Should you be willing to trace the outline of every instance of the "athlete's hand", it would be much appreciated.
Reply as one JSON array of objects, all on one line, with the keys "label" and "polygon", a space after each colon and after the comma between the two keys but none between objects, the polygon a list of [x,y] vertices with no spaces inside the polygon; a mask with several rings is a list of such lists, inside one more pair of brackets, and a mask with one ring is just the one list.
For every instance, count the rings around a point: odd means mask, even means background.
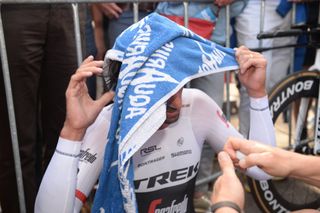
[{"label": "athlete's hand", "polygon": [[[240,181],[235,173],[235,169],[234,168],[233,163],[229,156],[226,152],[223,151],[218,154],[218,159],[220,167],[222,171],[222,175],[217,179],[214,185],[214,188],[213,193],[211,199],[213,204],[222,201],[230,201],[236,203],[242,210],[244,206],[244,191],[242,185]],[[223,207],[218,210],[226,208],[225,212],[229,212],[226,210],[232,210],[228,208],[230,207]]]},{"label": "athlete's hand", "polygon": [[100,9],[103,13],[106,16],[110,19],[118,19],[122,13],[123,12],[121,8],[115,3],[100,3],[99,6],[100,4]]},{"label": "athlete's hand", "polygon": [[[287,151],[279,148],[273,147],[257,142],[244,139],[230,137],[224,147],[224,151],[228,153],[235,164],[241,166],[239,168],[246,169],[253,166],[257,166],[270,175],[275,176],[279,176],[284,177],[289,175],[293,167],[292,163],[297,162],[291,158],[298,154],[291,152]],[[236,151],[239,151],[245,155],[240,161],[238,159],[236,155]]]},{"label": "athlete's hand", "polygon": [[267,62],[263,55],[257,52],[250,51],[247,47],[243,46],[237,48],[235,53],[237,61],[238,61],[240,69],[238,75],[240,82],[245,86],[250,97],[258,98],[262,97],[266,95],[265,84],[266,74],[266,70]]},{"label": "athlete's hand", "polygon": [[78,141],[82,140],[83,137],[87,128],[93,123],[104,106],[112,100],[114,93],[112,92],[108,92],[103,95],[97,100],[93,100],[88,93],[88,89],[86,85],[86,79],[91,76],[95,74],[100,74],[102,70],[103,61],[95,61],[92,56],[88,56],[90,57],[86,58],[71,78],[68,87],[66,91],[66,106],[67,110],[66,115],[66,119],[62,130],[60,136],[66,139]]}]

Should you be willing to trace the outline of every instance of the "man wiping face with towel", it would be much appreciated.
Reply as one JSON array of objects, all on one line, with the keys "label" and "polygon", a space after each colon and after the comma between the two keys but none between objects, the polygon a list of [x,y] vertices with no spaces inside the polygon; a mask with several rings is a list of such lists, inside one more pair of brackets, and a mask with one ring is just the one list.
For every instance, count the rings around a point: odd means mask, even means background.
[{"label": "man wiping face with towel", "polygon": [[[103,61],[95,61],[92,56],[87,58],[72,77],[66,93],[67,101],[67,117],[54,155],[42,181],[36,203],[36,212],[78,212],[99,177],[99,186],[94,200],[93,212],[194,212],[192,203],[193,192],[203,143],[206,139],[212,147],[213,153],[221,151],[228,137],[242,137],[237,131],[225,118],[220,108],[207,95],[196,89],[188,89],[182,88],[189,80],[214,73],[238,69],[240,82],[245,85],[251,97],[250,113],[251,125],[250,138],[271,145],[276,143],[265,90],[265,76],[266,62],[262,55],[251,51],[244,47],[240,47],[236,51],[219,46],[196,35],[190,31],[159,15],[154,13],[130,27],[119,36],[113,48],[107,52],[104,66],[118,75],[115,91],[106,93],[98,100],[93,101],[88,94],[85,82],[87,77],[102,73]],[[245,172],[252,177],[259,179],[271,178],[256,167],[252,167]],[[114,104],[104,107],[112,98],[114,93]]]}]

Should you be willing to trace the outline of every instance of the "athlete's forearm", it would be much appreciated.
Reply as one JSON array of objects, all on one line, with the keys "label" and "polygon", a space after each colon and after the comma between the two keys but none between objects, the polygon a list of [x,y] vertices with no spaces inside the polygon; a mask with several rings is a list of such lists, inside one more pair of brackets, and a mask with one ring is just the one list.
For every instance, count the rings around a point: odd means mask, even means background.
[{"label": "athlete's forearm", "polygon": [[292,166],[292,169],[289,176],[293,177],[294,178],[302,180],[312,185],[316,186],[320,188],[320,159],[319,157],[303,155],[291,152],[292,153],[289,154],[293,156],[290,158],[295,160],[291,162]]},{"label": "athlete's forearm", "polygon": [[37,195],[35,206],[35,213],[74,212],[74,205],[75,195],[77,168],[78,163],[81,143],[74,143],[64,139],[60,138],[57,146],[56,151],[52,158],[43,178]]},{"label": "athlete's forearm", "polygon": [[[269,109],[267,95],[262,98],[250,98],[250,126],[249,139],[259,141],[262,143],[270,145],[275,147],[275,137],[273,125]],[[247,169],[246,174],[255,179],[260,180],[266,180],[272,177],[266,173],[256,166]]]},{"label": "athlete's forearm", "polygon": [[276,144],[274,128],[269,109],[268,100],[267,96],[265,96],[261,98],[250,98],[250,128],[249,139],[261,142],[268,145],[275,146]]}]

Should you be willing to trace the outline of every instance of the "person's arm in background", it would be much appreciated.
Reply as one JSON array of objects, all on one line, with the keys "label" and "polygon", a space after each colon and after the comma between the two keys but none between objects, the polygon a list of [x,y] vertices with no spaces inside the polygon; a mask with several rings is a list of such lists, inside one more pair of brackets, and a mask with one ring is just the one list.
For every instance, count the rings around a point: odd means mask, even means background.
[{"label": "person's arm in background", "polygon": [[[240,181],[235,173],[234,167],[231,158],[235,159],[235,152],[236,148],[244,152],[254,150],[253,146],[257,145],[257,143],[253,141],[249,142],[243,139],[235,138],[231,138],[226,145],[225,150],[227,152],[220,152],[218,155],[218,160],[222,173],[215,183],[211,199],[213,206],[220,202],[231,202],[237,205],[242,211],[244,207],[244,201],[245,197],[243,188]],[[216,209],[215,213],[228,213],[239,212],[227,205],[223,204],[221,208]],[[273,148],[267,145],[259,144],[260,148],[256,148],[260,151],[264,150],[265,147],[272,150],[277,153],[278,148]],[[302,210],[294,211],[296,213],[315,213],[320,211],[312,209],[306,209]],[[275,164],[274,162],[269,166],[277,165],[278,161]],[[286,157],[282,152],[281,156]],[[295,158],[299,156],[299,154],[293,153],[297,155]],[[318,165],[319,165],[319,160],[317,161]],[[260,155],[257,159],[260,159]],[[261,161],[265,163],[265,160]],[[277,160],[282,160],[281,158]],[[282,171],[278,171],[277,173]],[[287,152],[287,151],[281,150]]]},{"label": "person's arm in background", "polygon": [[122,8],[117,4],[115,3],[94,3],[96,4],[92,4],[92,13],[94,24],[94,29],[95,39],[97,50],[97,59],[102,60],[104,59],[104,56],[107,49],[108,48],[106,43],[105,42],[105,35],[106,29],[104,29],[104,16],[108,18],[109,20],[112,19],[118,19],[123,12]]},{"label": "person's arm in background", "polygon": [[98,5],[102,13],[110,19],[118,19],[122,13],[123,11],[121,7],[116,3],[99,3]]},{"label": "person's arm in background", "polygon": [[67,108],[66,119],[62,130],[61,131],[59,141],[54,155],[51,160],[49,165],[43,178],[37,195],[35,206],[35,212],[74,212],[75,194],[77,182],[77,174],[80,150],[82,141],[85,136],[88,127],[95,122],[98,115],[106,104],[112,100],[113,96],[113,92],[106,93],[97,100],[95,101],[89,96],[85,81],[89,77],[95,74],[100,74],[102,70],[103,61],[94,61],[92,56],[89,56],[81,65],[76,72],[71,78],[66,93],[66,104]]},{"label": "person's arm in background", "polygon": [[[315,186],[320,187],[320,158],[318,157],[300,154],[274,147],[268,146],[264,144],[253,141],[246,140],[237,138],[229,138],[224,148],[224,149],[231,157],[233,161],[243,169],[249,168],[253,166],[257,166],[269,174],[275,176],[287,177],[287,176],[302,180]],[[239,161],[237,157],[236,150],[241,152],[245,155]]]},{"label": "person's arm in background", "polygon": [[94,24],[94,37],[96,45],[97,50],[97,54],[96,59],[101,60],[105,59],[104,58],[104,55],[107,49],[104,38],[104,31],[103,14],[100,8],[99,4],[92,4],[91,11],[92,9],[92,17]]}]

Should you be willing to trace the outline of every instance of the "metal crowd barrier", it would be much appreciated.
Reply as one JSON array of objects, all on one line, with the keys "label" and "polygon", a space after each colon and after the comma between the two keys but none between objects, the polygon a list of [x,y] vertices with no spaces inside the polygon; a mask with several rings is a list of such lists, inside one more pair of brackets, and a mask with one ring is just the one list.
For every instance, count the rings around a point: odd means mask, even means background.
[{"label": "metal crowd barrier", "polygon": [[[80,29],[78,7],[78,3],[91,3],[114,2],[120,3],[133,2],[134,22],[138,22],[138,4],[142,2],[161,2],[165,0],[140,0],[136,1],[120,0],[0,0],[0,50],[4,81],[5,87],[10,129],[11,133],[12,144],[15,166],[16,178],[19,198],[20,210],[21,213],[25,213],[26,211],[23,182],[22,176],[18,141],[16,124],[12,94],[11,85],[7,55],[4,33],[2,20],[1,5],[4,4],[51,4],[66,3],[71,4],[73,12],[74,28],[76,41],[77,61],[79,66],[81,64],[82,58]],[[227,82],[226,87],[227,100],[226,109],[226,115],[229,120],[230,118],[230,98],[229,100],[230,92],[229,86],[230,74],[228,71],[226,77]],[[188,27],[188,3],[191,1],[175,0],[168,0],[171,2],[183,2],[184,6],[184,22],[186,27]],[[205,179],[197,181],[196,185],[204,184],[212,181],[220,175],[220,171]],[[228,5],[226,8],[226,19],[230,21],[230,10]],[[226,22],[226,29],[227,37],[229,39],[230,31],[229,22]],[[226,46],[230,48],[230,42],[227,38]],[[209,2],[202,0],[195,0],[192,2]],[[266,0],[262,0],[263,3]]]}]

